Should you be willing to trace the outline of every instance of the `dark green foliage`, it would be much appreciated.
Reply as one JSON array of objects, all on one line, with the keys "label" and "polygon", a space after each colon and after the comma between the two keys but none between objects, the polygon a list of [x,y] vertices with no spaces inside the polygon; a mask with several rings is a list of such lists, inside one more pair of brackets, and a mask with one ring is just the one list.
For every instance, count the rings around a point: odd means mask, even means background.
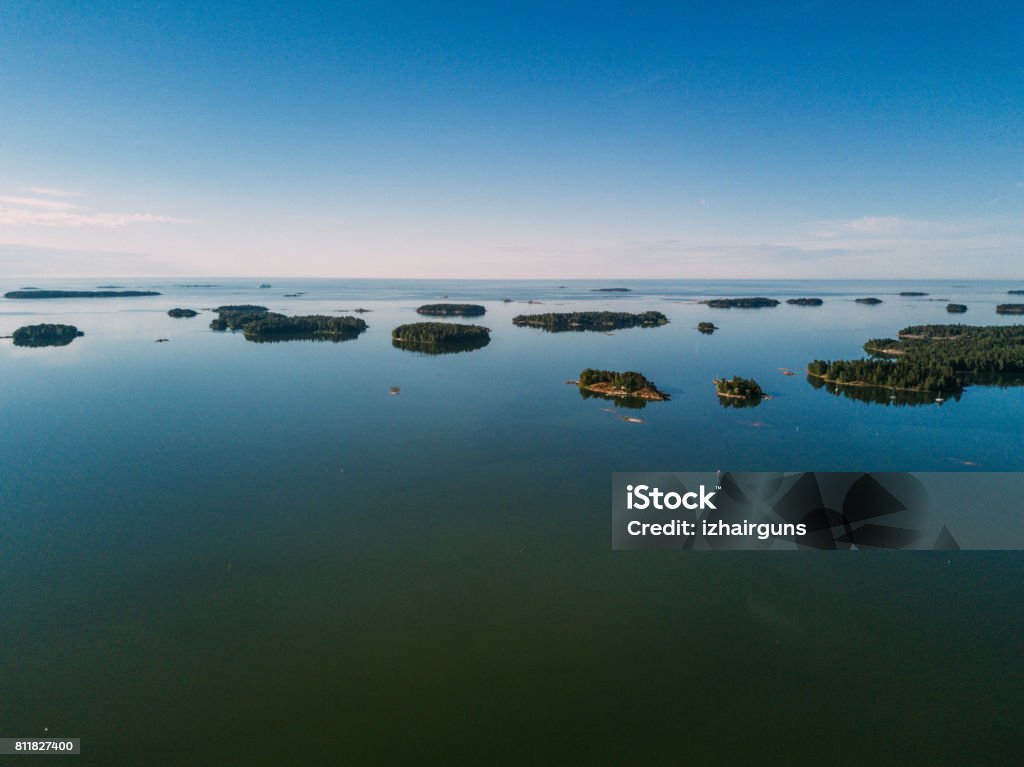
[{"label": "dark green foliage", "polygon": [[823,305],[823,300],[819,298],[794,298],[786,300],[786,304],[802,306],[819,306]]},{"label": "dark green foliage", "polygon": [[157,296],[162,294],[158,292],[148,291],[80,291],[46,290],[31,289],[27,290],[14,291],[6,293],[4,297],[11,299],[36,299],[59,298],[93,298],[126,297]]},{"label": "dark green foliage", "polygon": [[743,297],[741,298],[725,298],[713,299],[701,302],[706,304],[710,307],[717,308],[754,308],[773,307],[778,306],[780,302],[774,299],[763,297]]},{"label": "dark green foliage", "polygon": [[756,380],[734,376],[730,379],[715,379],[716,393],[721,397],[725,397],[743,399],[759,399],[765,396],[765,394]]},{"label": "dark green foliage", "polygon": [[268,308],[257,305],[245,304],[241,305],[227,305],[218,307],[214,310],[220,315],[209,324],[212,330],[224,330],[228,329],[235,330],[243,328],[247,324],[263,318],[268,314]]},{"label": "dark green foliage", "polygon": [[996,314],[1010,314],[1015,315],[1020,314],[1024,314],[1024,304],[1001,304],[996,306]]},{"label": "dark green foliage", "polygon": [[947,305],[946,310],[949,313],[964,313],[968,310],[968,306],[961,304],[951,303]]},{"label": "dark green foliage", "polygon": [[14,345],[31,347],[52,346],[63,346],[69,344],[76,338],[85,335],[74,326],[57,324],[38,324],[18,328],[12,335]]},{"label": "dark green foliage", "polygon": [[485,339],[489,340],[490,329],[481,326],[439,322],[421,322],[405,324],[397,327],[392,331],[393,341],[423,344],[456,344]]},{"label": "dark green foliage", "polygon": [[882,300],[875,297],[868,297],[866,298],[859,298],[855,299],[855,302],[860,304],[875,305],[882,303]]},{"label": "dark green foliage", "polygon": [[[1024,373],[1024,325],[1002,326],[975,326],[959,325],[924,325],[907,327],[899,332],[899,339],[872,339],[865,344],[865,350],[872,355],[892,358],[846,361],[814,361],[808,367],[808,373],[842,384],[859,384],[892,388],[928,391],[958,390],[971,378],[984,374]],[[889,355],[882,354],[882,349],[890,351]]]},{"label": "dark green foliage", "polygon": [[630,393],[646,389],[657,391],[653,383],[640,373],[634,371],[616,372],[618,371],[599,370],[587,368],[581,372],[578,381],[579,387],[587,387],[595,384],[606,383],[610,384],[616,389],[620,389]]},{"label": "dark green foliage", "polygon": [[422,306],[416,310],[419,314],[435,316],[482,316],[487,312],[484,306],[472,304],[431,304]]},{"label": "dark green foliage", "polygon": [[189,318],[197,316],[199,314],[195,310],[178,308],[173,308],[166,313],[173,318]]},{"label": "dark green foliage", "polygon": [[706,334],[711,334],[718,329],[713,323],[709,322],[699,322],[697,328],[701,333]]},{"label": "dark green foliage", "polygon": [[245,323],[242,327],[245,338],[252,340],[288,337],[292,338],[313,337],[353,337],[366,330],[368,326],[365,321],[359,318],[344,316],[340,317],[321,315],[293,316],[289,317],[275,313],[266,313],[259,318]]},{"label": "dark green foliage", "polygon": [[637,327],[657,327],[668,323],[668,318],[660,312],[650,311],[637,314],[621,312],[595,311],[593,312],[551,313],[529,315],[519,315],[513,318],[513,324],[517,326],[536,327],[552,332],[583,331],[605,331]]}]

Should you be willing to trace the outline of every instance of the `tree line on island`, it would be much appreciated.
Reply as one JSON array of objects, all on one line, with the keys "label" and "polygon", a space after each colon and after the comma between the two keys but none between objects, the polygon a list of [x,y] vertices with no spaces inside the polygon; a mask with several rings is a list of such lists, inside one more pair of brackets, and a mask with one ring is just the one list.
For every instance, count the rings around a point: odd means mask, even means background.
[{"label": "tree line on island", "polygon": [[307,315],[289,316],[269,311],[266,307],[246,304],[217,307],[218,317],[209,323],[212,330],[241,330],[246,340],[293,340],[312,339],[341,341],[354,338],[367,329],[367,323],[359,318],[348,316]]},{"label": "tree line on island", "polygon": [[512,321],[514,325],[521,327],[536,327],[549,332],[598,331],[605,332],[613,330],[640,327],[658,327],[669,323],[667,318],[662,312],[650,311],[637,314],[623,312],[593,311],[589,312],[552,313],[515,316]]},{"label": "tree line on island", "polygon": [[53,324],[45,323],[20,327],[13,332],[12,337],[15,346],[29,347],[62,346],[70,344],[76,338],[85,335],[73,325]]}]

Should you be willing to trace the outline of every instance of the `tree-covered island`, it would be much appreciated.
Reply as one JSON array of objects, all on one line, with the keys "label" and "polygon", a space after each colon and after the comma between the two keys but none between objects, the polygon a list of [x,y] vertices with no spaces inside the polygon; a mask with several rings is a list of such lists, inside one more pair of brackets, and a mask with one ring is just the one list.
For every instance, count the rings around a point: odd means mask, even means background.
[{"label": "tree-covered island", "polygon": [[654,383],[638,372],[632,371],[621,372],[588,368],[581,371],[577,384],[580,390],[614,399],[634,399],[650,401],[665,401],[670,399],[669,395],[658,390]]},{"label": "tree-covered island", "polygon": [[75,338],[84,336],[83,332],[78,330],[75,326],[59,324],[38,324],[21,327],[15,330],[12,336],[14,345],[26,347],[63,346],[70,344]]},{"label": "tree-covered island", "polygon": [[1017,315],[1024,314],[1024,304],[1001,304],[996,306],[996,313],[1004,315]]},{"label": "tree-covered island", "polygon": [[1024,374],[1024,325],[1002,326],[922,325],[903,328],[896,338],[871,339],[863,346],[870,358],[858,360],[814,360],[807,366],[808,375],[843,386],[873,386],[896,390],[929,392],[958,391],[971,382],[985,382],[980,377],[993,374]]},{"label": "tree-covered island", "polygon": [[667,317],[661,312],[651,311],[635,314],[623,312],[595,311],[591,312],[552,313],[529,315],[519,315],[513,318],[513,324],[520,327],[537,327],[549,332],[594,331],[606,332],[612,330],[640,327],[658,327],[668,323]]},{"label": "tree-covered island", "polygon": [[321,315],[288,316],[268,311],[266,307],[255,305],[232,305],[217,307],[218,318],[211,322],[210,327],[215,330],[241,330],[247,340],[257,341],[308,340],[323,340],[340,341],[355,338],[368,327],[364,320],[350,316],[336,317]]},{"label": "tree-covered island", "polygon": [[805,306],[823,306],[823,300],[819,298],[793,298],[791,299],[787,299],[786,303],[790,305]]},{"label": "tree-covered island", "polygon": [[1008,291],[1007,291],[1009,295],[1024,295],[1024,289],[1013,289]]},{"label": "tree-covered island", "polygon": [[48,290],[31,289],[6,292],[4,297],[10,299],[46,299],[69,298],[101,298],[158,296],[162,293],[151,291],[137,291],[133,290],[115,291],[108,290],[94,291],[59,290]]},{"label": "tree-covered island", "polygon": [[697,329],[703,334],[713,334],[717,329],[720,329],[711,322],[698,322]]},{"label": "tree-covered island", "polygon": [[765,393],[755,379],[743,378],[739,376],[734,376],[730,379],[715,379],[714,383],[717,397],[724,398],[750,400],[759,400],[765,397]]},{"label": "tree-covered island", "polygon": [[481,316],[486,313],[486,309],[483,305],[469,304],[456,304],[443,303],[439,304],[431,304],[421,306],[416,310],[418,314],[433,316]]},{"label": "tree-covered island", "polygon": [[967,312],[968,308],[966,305],[953,303],[948,303],[945,310],[949,313],[963,313]]},{"label": "tree-covered island", "polygon": [[[614,287],[610,288],[602,288],[592,289],[591,292],[618,293],[632,292],[632,289],[620,287]],[[563,288],[566,286],[558,286]]]},{"label": "tree-covered island", "polygon": [[175,318],[191,318],[198,315],[197,311],[191,309],[177,308],[173,308],[167,312],[168,316]]},{"label": "tree-covered island", "polygon": [[719,298],[706,300],[699,302],[713,308],[762,308],[779,306],[780,302],[777,300],[765,297],[742,297],[738,298]]},{"label": "tree-covered island", "polygon": [[930,295],[926,292],[912,291],[904,291],[899,293],[899,296],[904,297],[922,297]]},{"label": "tree-covered island", "polygon": [[420,322],[400,325],[392,330],[392,342],[395,347],[413,351],[438,354],[473,350],[487,345],[490,340],[490,329],[482,326],[440,322]]},{"label": "tree-covered island", "polygon": [[865,298],[859,298],[855,299],[856,303],[868,305],[876,305],[884,302],[880,299],[875,297],[867,297]]}]

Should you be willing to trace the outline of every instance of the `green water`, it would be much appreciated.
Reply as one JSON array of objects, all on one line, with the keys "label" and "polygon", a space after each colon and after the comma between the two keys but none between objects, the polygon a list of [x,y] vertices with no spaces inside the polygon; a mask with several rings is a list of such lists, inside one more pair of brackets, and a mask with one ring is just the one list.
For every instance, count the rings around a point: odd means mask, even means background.
[{"label": "green water", "polygon": [[[931,283],[922,289],[972,308],[950,321],[941,302],[895,296],[919,285],[828,283],[630,283],[630,295],[592,294],[601,284],[286,281],[262,291],[252,282],[219,281],[221,288],[176,288],[172,283],[132,282],[166,294],[153,298],[0,302],[0,336],[36,321],[73,323],[87,334],[63,348],[26,349],[0,345],[0,736],[82,738],[81,764],[577,763],[918,764],[1009,764],[1019,756],[1024,559],[1017,553],[774,554],[611,552],[609,537],[611,472],[717,470],[1023,470],[1024,388],[974,387],[942,405],[894,407],[833,396],[777,369],[801,370],[812,357],[858,356],[864,340],[930,322],[1009,323],[993,311],[1011,285]],[[211,315],[171,320],[167,308],[258,302],[285,313],[329,313],[362,306],[370,329],[354,341],[257,344],[207,328]],[[477,351],[436,357],[394,349],[389,331],[439,296],[485,303],[493,341]],[[669,326],[601,334],[552,334],[511,326],[515,313],[601,309],[665,312]],[[564,384],[586,367],[640,370],[674,398],[625,412]],[[775,398],[752,410],[722,409],[713,394],[712,377],[754,375]],[[713,311],[691,300],[712,295],[822,296],[822,307]],[[722,330],[705,337],[693,328],[712,319]],[[875,308],[852,303],[865,294],[885,299]]]}]

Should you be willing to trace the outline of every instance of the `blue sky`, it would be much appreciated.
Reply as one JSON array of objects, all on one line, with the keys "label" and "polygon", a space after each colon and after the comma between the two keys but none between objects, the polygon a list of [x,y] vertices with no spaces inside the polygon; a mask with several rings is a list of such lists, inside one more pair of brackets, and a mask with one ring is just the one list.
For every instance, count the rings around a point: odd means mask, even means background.
[{"label": "blue sky", "polygon": [[11,2],[0,4],[0,273],[55,276],[173,274],[422,277],[1024,277],[1024,7],[1019,3],[649,3],[235,3]]}]

